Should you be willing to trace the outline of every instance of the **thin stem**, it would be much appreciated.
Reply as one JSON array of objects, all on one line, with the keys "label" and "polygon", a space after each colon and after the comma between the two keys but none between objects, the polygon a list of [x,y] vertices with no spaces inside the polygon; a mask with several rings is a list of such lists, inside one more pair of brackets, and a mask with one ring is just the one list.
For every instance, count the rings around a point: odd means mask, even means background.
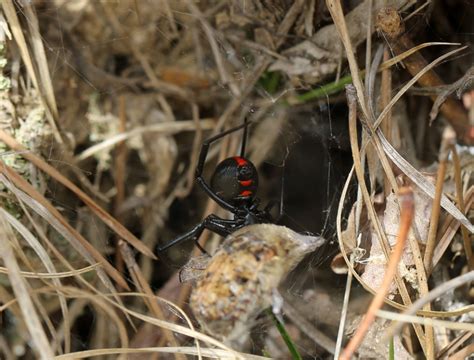
[{"label": "thin stem", "polygon": [[[348,304],[349,300],[352,281],[352,272],[348,270],[348,275],[347,277],[345,293],[344,292],[343,307],[341,313],[340,321],[339,325],[338,334],[336,345],[335,355],[334,358],[338,360],[341,349],[344,332],[345,325],[347,314]],[[354,260],[354,253],[351,256],[351,266],[353,266]]]},{"label": "thin stem", "polygon": [[286,329],[283,323],[279,321],[277,317],[275,315],[270,308],[266,310],[268,311],[267,312],[271,317],[281,336],[287,346],[289,351],[291,355],[294,360],[302,360],[302,356],[299,353],[294,343],[286,330]]},{"label": "thin stem", "polygon": [[[465,205],[463,196],[462,185],[462,180],[460,160],[459,156],[456,149],[456,145],[451,147],[453,157],[454,169],[455,180],[456,190],[456,194],[458,206],[462,213],[465,214]],[[471,243],[468,231],[461,223],[461,230],[465,251],[466,257],[466,261],[470,270],[474,270],[474,260],[472,252]]]},{"label": "thin stem", "polygon": [[451,127],[447,127],[444,132],[439,157],[439,165],[437,175],[435,195],[433,201],[431,216],[430,221],[430,225],[424,257],[424,263],[427,274],[431,273],[432,267],[432,260],[434,249],[436,245],[436,240],[437,230],[440,214],[440,207],[443,190],[444,178],[446,173],[447,161],[448,156],[451,145],[455,140],[456,136]]},{"label": "thin stem", "polygon": [[344,360],[349,360],[362,342],[370,326],[375,319],[377,311],[382,307],[386,295],[396,273],[398,264],[403,253],[403,249],[414,217],[414,207],[413,192],[409,187],[404,187],[399,190],[399,198],[401,211],[400,216],[400,222],[399,231],[397,237],[397,242],[387,265],[382,283],[376,295],[373,299],[365,316],[348,345],[347,345],[339,359]]}]

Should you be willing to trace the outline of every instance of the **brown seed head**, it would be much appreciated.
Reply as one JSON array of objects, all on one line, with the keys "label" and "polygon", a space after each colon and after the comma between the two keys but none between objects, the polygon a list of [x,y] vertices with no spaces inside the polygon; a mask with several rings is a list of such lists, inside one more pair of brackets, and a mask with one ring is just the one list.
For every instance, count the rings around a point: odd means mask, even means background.
[{"label": "brown seed head", "polygon": [[401,35],[404,31],[404,26],[401,18],[396,9],[390,7],[386,7],[381,9],[377,15],[377,20],[376,25],[378,29],[384,33],[384,35],[390,38],[395,38]]}]

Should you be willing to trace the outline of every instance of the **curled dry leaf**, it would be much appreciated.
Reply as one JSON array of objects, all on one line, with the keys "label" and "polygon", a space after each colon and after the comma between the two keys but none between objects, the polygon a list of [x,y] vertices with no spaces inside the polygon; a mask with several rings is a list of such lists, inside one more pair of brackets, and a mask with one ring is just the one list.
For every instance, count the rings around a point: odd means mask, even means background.
[{"label": "curled dry leaf", "polygon": [[[417,187],[413,187],[415,210],[415,214],[412,225],[412,230],[408,237],[413,237],[421,244],[425,244],[427,237],[432,204],[432,199]],[[386,260],[378,238],[375,232],[372,232],[369,257],[365,260],[366,264],[362,277],[367,284],[374,289],[378,289],[383,279],[385,271]],[[390,194],[386,200],[386,206],[383,215],[380,215],[384,230],[387,234],[387,238],[391,246],[395,246],[399,226],[400,212],[396,194]],[[412,252],[409,245],[410,241],[407,241],[404,250],[399,267],[400,275],[415,288],[417,288],[417,277],[413,265],[415,265]],[[396,287],[393,282],[390,290],[390,294],[394,294]],[[434,181],[433,177],[426,176],[427,180]]]},{"label": "curled dry leaf", "polygon": [[[286,276],[302,259],[306,255],[326,243],[324,238],[304,235],[299,234],[285,227],[271,224],[257,224],[242,228],[227,237],[222,245],[207,263],[205,270],[200,270],[200,275],[193,275],[198,279],[190,298],[190,306],[196,318],[204,330],[215,337],[231,342],[244,335],[260,312],[272,305],[277,288],[280,283]],[[191,271],[192,266],[196,272],[196,261],[192,260],[190,266],[185,267],[186,278]]]}]

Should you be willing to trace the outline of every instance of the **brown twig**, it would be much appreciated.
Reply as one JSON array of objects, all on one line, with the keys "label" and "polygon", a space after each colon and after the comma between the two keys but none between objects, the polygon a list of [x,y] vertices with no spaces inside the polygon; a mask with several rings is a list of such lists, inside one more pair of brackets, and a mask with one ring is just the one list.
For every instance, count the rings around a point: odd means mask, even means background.
[{"label": "brown twig", "polygon": [[385,273],[383,281],[368,309],[366,315],[360,324],[356,332],[339,358],[343,360],[348,360],[357,349],[375,318],[377,310],[381,308],[394,276],[400,259],[403,253],[403,249],[410,229],[414,214],[414,206],[413,193],[411,189],[407,187],[403,187],[399,191],[400,204],[401,208],[400,219],[400,225],[396,244],[388,263]]},{"label": "brown twig", "polygon": [[[386,69],[382,70],[381,85],[381,93],[380,108],[385,108],[389,104],[391,99],[392,85],[392,77],[391,68]],[[381,128],[387,139],[391,144],[392,140],[392,128],[391,119],[392,121],[391,111],[389,111],[386,116],[382,119]],[[389,181],[385,175],[384,178],[384,192],[387,197],[390,193],[391,189]],[[383,59],[384,62],[388,61],[390,58],[389,48],[385,46],[384,50]]]},{"label": "brown twig", "polygon": [[464,348],[456,353],[451,355],[449,358],[451,360],[462,360],[467,358],[471,356],[474,352],[474,344],[469,344]]},{"label": "brown twig", "polygon": [[[456,188],[456,195],[458,206],[462,213],[465,213],[465,206],[462,187],[462,178],[460,160],[455,146],[451,147],[453,157],[454,171],[455,182]],[[474,260],[472,252],[471,242],[468,231],[465,226],[461,226],[461,232],[463,239],[466,257],[466,261],[470,270],[474,270]]]},{"label": "brown twig", "polygon": [[448,356],[457,349],[474,335],[473,333],[468,331],[464,331],[457,337],[453,340],[446,346],[437,353],[436,358],[439,359],[443,358],[447,355]]},{"label": "brown twig", "polygon": [[[448,215],[444,223],[440,228],[442,229],[442,235],[439,240],[433,254],[432,262],[433,268],[438,263],[453,239],[458,230],[461,225],[459,221],[455,219],[452,215]],[[472,185],[466,193],[463,200],[466,209],[470,209],[474,201],[474,188]]]},{"label": "brown twig", "polygon": [[[366,184],[363,169],[361,163],[357,132],[357,103],[356,92],[353,85],[348,85],[346,88],[346,92],[349,110],[349,129],[352,153],[354,162],[354,167],[362,194],[364,202],[366,206],[369,218],[377,234],[385,257],[388,261],[390,257],[390,246],[386,235],[383,230],[372,203]],[[400,294],[405,305],[411,305],[411,300],[406,285],[398,272],[395,275],[395,281],[399,290]],[[421,326],[414,324],[414,329],[423,348],[425,351],[425,337]],[[353,274],[360,282],[361,280],[354,271]],[[346,262],[349,266],[350,262],[346,258]],[[342,247],[340,251],[344,251]]]},{"label": "brown twig", "polygon": [[429,229],[424,257],[424,265],[427,273],[430,273],[432,268],[432,258],[434,249],[436,245],[436,238],[440,212],[440,205],[443,192],[443,187],[447,164],[448,157],[450,149],[455,141],[455,134],[451,128],[447,127],[443,134],[443,138],[439,156],[439,163],[437,175],[435,196],[433,202]]},{"label": "brown twig", "polygon": [[[127,155],[127,148],[126,141],[122,141],[117,146],[117,154],[115,158],[115,180],[116,194],[114,204],[114,215],[118,221],[123,222],[122,216],[119,209],[125,199],[125,175]],[[119,98],[119,132],[126,132],[126,107],[125,96],[121,95]],[[117,235],[116,239],[115,266],[119,272],[123,273],[123,259],[118,247],[120,239]]]},{"label": "brown twig", "polygon": [[[402,20],[396,9],[392,8],[384,8],[379,12],[377,20],[377,26],[383,33],[395,54],[400,54],[415,46],[408,33],[404,33],[404,28]],[[442,106],[440,110],[450,123],[455,130],[459,138],[469,143],[473,141],[469,137],[469,124],[467,115],[460,103],[454,99],[448,98]],[[411,75],[415,75],[429,64],[418,51],[403,61]],[[441,78],[431,69],[419,79],[418,83],[423,86],[430,87],[445,85]],[[436,100],[434,95],[433,100]]]}]

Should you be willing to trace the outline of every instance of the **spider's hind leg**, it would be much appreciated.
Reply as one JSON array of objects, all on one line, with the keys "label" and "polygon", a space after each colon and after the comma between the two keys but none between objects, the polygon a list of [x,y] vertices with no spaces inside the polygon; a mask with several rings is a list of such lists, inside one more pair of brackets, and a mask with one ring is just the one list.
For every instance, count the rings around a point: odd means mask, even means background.
[{"label": "spider's hind leg", "polygon": [[240,225],[239,221],[232,220],[222,219],[215,215],[211,214],[202,221],[202,222],[186,233],[171,241],[163,246],[158,247],[158,252],[162,252],[168,249],[173,246],[185,241],[192,239],[195,243],[199,250],[204,254],[208,254],[206,250],[199,244],[199,239],[205,228],[224,237],[231,233],[236,225]]},{"label": "spider's hind leg", "polygon": [[205,226],[206,218],[203,222],[197,225],[192,229],[186,233],[178,237],[173,240],[162,246],[158,247],[158,252],[162,252],[167,250],[173,246],[185,241],[192,239],[195,241],[196,245],[203,253],[207,253],[198,242],[199,238],[206,227]]}]

